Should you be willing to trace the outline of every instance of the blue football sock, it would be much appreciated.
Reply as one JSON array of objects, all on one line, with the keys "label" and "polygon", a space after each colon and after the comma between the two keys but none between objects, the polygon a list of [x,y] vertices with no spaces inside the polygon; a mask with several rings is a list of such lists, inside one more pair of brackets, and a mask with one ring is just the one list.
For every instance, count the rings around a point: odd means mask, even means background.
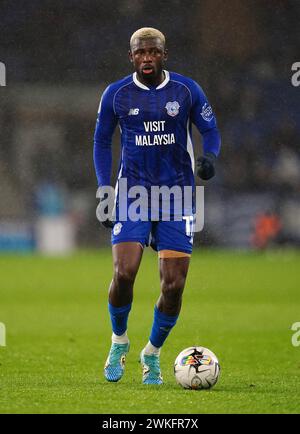
[{"label": "blue football sock", "polygon": [[114,333],[119,336],[123,335],[126,332],[127,328],[127,324],[129,313],[131,309],[131,303],[125,306],[119,307],[115,307],[108,303],[108,307],[110,315],[112,326],[113,333]]},{"label": "blue football sock", "polygon": [[154,319],[151,332],[150,339],[151,344],[158,348],[162,347],[163,344],[172,329],[176,323],[178,316],[170,316],[164,313],[159,311],[159,309],[155,305],[154,314]]}]

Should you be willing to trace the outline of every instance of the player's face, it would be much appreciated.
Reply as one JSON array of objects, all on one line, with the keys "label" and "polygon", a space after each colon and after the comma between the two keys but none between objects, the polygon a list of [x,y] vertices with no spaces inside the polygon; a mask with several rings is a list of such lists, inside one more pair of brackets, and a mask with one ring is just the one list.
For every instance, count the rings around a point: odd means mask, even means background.
[{"label": "player's face", "polygon": [[155,81],[155,79],[160,78],[165,60],[167,59],[167,51],[164,46],[162,42],[159,38],[154,38],[152,39],[138,39],[134,40],[129,53],[130,60],[133,64],[134,68],[138,75],[142,80],[151,81]]}]

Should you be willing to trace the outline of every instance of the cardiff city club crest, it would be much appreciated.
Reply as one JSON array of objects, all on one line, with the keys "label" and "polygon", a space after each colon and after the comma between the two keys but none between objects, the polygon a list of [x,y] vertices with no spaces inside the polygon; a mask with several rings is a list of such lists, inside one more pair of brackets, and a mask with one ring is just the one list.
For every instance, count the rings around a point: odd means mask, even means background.
[{"label": "cardiff city club crest", "polygon": [[172,102],[168,102],[165,107],[167,111],[168,115],[172,116],[172,117],[176,116],[179,112],[180,104],[176,101]]},{"label": "cardiff city club crest", "polygon": [[202,108],[201,115],[204,120],[208,122],[212,120],[213,118],[213,114],[211,106],[207,103],[205,103]]}]

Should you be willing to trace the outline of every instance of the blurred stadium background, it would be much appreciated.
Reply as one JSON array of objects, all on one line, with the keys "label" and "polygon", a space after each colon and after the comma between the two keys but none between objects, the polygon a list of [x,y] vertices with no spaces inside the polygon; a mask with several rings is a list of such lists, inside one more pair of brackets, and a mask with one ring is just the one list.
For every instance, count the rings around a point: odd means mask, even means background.
[{"label": "blurred stadium background", "polygon": [[[0,413],[179,413],[300,412],[299,351],[291,341],[291,327],[299,322],[299,250],[293,250],[300,245],[300,131],[299,88],[292,85],[292,65],[300,60],[300,0],[294,0],[156,0],[82,0],[0,1],[0,61],[6,65],[6,86],[0,86],[0,329],[7,329],[6,349],[0,336]],[[148,335],[152,320],[152,307],[157,299],[159,284],[156,255],[148,248],[136,281],[134,308],[130,317],[131,354],[127,362],[127,374],[117,390],[103,381],[102,370],[109,348],[111,331],[107,310],[107,295],[112,265],[109,234],[96,220],[96,180],[93,164],[93,134],[100,96],[107,84],[132,72],[127,56],[130,35],[141,26],[156,26],[166,34],[169,51],[167,68],[195,78],[201,84],[215,109],[223,142],[222,152],[217,164],[217,176],[205,186],[205,229],[196,236],[195,245],[219,247],[215,249],[195,249],[179,325],[164,348],[162,366],[165,383],[159,397],[155,389],[146,393],[140,381],[139,353]],[[209,347],[219,356],[222,369],[221,380],[214,393],[192,394],[174,385],[173,360],[182,349],[195,343]],[[119,133],[117,129],[113,145],[114,160],[113,175],[115,180],[119,158]],[[194,139],[196,157],[201,154],[201,139],[195,130]],[[286,245],[287,249],[253,253],[253,251]],[[29,253],[53,253],[51,257]],[[55,256],[74,251],[73,255]]]},{"label": "blurred stadium background", "polygon": [[[95,217],[96,199],[96,183],[92,155],[94,126],[101,92],[107,84],[132,72],[127,57],[129,36],[139,27],[152,26],[161,29],[166,35],[169,54],[168,69],[190,76],[201,83],[215,110],[224,145],[217,169],[217,177],[205,188],[205,230],[196,236],[196,244],[241,248],[264,248],[270,245],[300,245],[300,161],[299,140],[300,126],[299,89],[291,85],[291,65],[299,59],[299,42],[300,2],[288,0],[221,1],[217,0],[155,2],[148,0],[84,1],[17,1],[1,1],[0,11],[1,27],[0,61],[6,64],[7,86],[0,88],[0,251],[22,251],[67,252],[79,247],[109,246],[109,234],[100,228]],[[115,176],[119,158],[119,134],[117,130],[113,147]],[[200,136],[195,132],[195,154],[201,154]]]}]

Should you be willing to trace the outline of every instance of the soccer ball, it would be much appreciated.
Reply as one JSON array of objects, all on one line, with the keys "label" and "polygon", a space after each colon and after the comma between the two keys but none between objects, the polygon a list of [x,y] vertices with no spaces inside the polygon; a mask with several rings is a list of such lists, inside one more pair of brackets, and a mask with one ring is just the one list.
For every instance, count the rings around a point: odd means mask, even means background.
[{"label": "soccer ball", "polygon": [[197,390],[202,389],[208,389],[214,386],[218,380],[220,372],[220,366],[216,355],[208,349],[203,347],[190,347],[183,350],[177,357],[174,364],[174,372],[177,383],[186,389],[193,389]]}]

